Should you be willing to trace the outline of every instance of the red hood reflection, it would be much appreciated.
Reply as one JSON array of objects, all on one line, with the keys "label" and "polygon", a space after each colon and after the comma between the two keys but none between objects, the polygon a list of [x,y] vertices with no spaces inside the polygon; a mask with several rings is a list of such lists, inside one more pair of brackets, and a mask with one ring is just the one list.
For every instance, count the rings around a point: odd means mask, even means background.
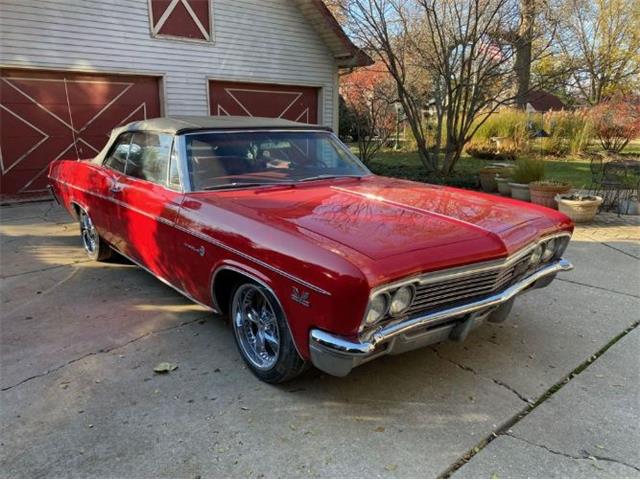
[{"label": "red hood reflection", "polygon": [[488,258],[495,258],[512,252],[548,230],[557,229],[560,224],[570,225],[564,216],[554,211],[533,205],[485,194],[380,177],[373,176],[358,180],[332,180],[291,188],[228,192],[218,198],[228,200],[227,208],[240,210],[243,215],[254,216],[272,224],[295,228],[302,233],[312,233],[348,247],[374,260],[441,248],[458,249]]}]

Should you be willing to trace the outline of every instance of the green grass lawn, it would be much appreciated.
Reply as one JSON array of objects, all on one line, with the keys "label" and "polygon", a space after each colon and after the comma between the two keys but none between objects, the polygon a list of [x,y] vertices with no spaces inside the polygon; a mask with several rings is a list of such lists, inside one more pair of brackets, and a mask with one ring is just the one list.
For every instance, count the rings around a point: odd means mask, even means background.
[{"label": "green grass lawn", "polygon": [[[427,182],[447,184],[469,188],[476,188],[478,184],[477,176],[479,169],[493,162],[492,161],[475,159],[469,156],[463,156],[456,166],[454,175],[447,177],[440,177],[426,172],[419,159],[417,152],[405,152],[383,151],[376,156],[369,166],[375,174]],[[576,188],[588,187],[590,181],[590,172],[588,159],[568,159],[546,158],[545,178],[569,182]]]},{"label": "green grass lawn", "polygon": [[[375,174],[426,182],[444,184],[468,188],[478,188],[478,169],[495,161],[475,159],[465,154],[456,165],[455,174],[449,177],[443,177],[426,172],[419,159],[417,152],[410,152],[385,150],[378,153],[369,166]],[[547,179],[570,182],[575,188],[587,188],[591,182],[589,159],[577,157],[545,157],[545,178]],[[626,156],[633,156],[640,155],[640,139],[629,144],[622,153]]]}]

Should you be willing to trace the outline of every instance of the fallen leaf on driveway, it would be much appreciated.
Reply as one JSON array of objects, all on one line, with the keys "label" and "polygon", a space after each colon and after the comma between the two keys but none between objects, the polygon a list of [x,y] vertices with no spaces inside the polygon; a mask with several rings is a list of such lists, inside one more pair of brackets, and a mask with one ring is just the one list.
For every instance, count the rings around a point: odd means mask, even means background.
[{"label": "fallen leaf on driveway", "polygon": [[155,366],[154,368],[154,372],[162,374],[168,373],[177,369],[178,368],[177,364],[172,363],[168,362],[162,362]]},{"label": "fallen leaf on driveway", "polygon": [[387,464],[385,467],[386,470],[389,471],[393,471],[397,469],[397,464]]},{"label": "fallen leaf on driveway", "polygon": [[378,427],[373,431],[378,432],[384,432],[385,430],[385,428],[381,426],[379,427]]}]

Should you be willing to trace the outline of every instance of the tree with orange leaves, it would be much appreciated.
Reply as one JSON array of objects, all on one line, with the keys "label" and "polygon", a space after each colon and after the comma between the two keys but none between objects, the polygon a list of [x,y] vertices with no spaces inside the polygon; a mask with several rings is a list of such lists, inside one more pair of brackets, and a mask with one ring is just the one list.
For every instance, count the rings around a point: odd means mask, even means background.
[{"label": "tree with orange leaves", "polygon": [[353,123],[354,136],[358,144],[360,157],[364,164],[368,164],[379,150],[385,145],[395,130],[397,121],[396,96],[393,80],[385,69],[378,66],[373,66],[359,69],[341,78],[340,92],[345,101],[348,113]]}]

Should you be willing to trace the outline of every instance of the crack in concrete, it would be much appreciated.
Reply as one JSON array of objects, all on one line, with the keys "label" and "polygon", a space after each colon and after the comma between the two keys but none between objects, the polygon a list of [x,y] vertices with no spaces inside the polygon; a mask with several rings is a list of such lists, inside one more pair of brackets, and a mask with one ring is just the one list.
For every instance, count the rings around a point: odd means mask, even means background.
[{"label": "crack in concrete", "polygon": [[434,352],[439,359],[446,361],[454,365],[463,370],[468,371],[482,378],[489,380],[498,385],[508,390],[515,395],[522,401],[529,405],[532,405],[532,401],[528,399],[514,388],[502,381],[489,377],[485,376],[481,374],[471,367],[464,365],[444,356],[434,347],[430,347]]},{"label": "crack in concrete", "polygon": [[503,436],[508,436],[526,443],[532,446],[541,448],[553,454],[576,460],[597,460],[606,461],[619,464],[631,468],[640,472],[640,469],[634,465],[614,458],[601,456],[587,452],[589,451],[583,450],[586,455],[582,456],[573,455],[568,453],[555,450],[545,445],[536,443],[508,432],[503,434]]},{"label": "crack in concrete", "polygon": [[7,279],[35,273],[39,273],[51,270],[67,267],[71,267],[78,264],[93,262],[90,258],[86,260],[80,260],[74,261],[70,263],[57,265],[29,271],[3,276],[0,276],[0,279]]},{"label": "crack in concrete", "polygon": [[628,296],[633,298],[640,299],[640,296],[607,288],[601,287],[580,282],[572,280],[561,278],[557,278],[554,280],[569,283],[581,286],[588,287],[612,293]]},{"label": "crack in concrete", "polygon": [[56,372],[66,367],[89,357],[112,352],[118,350],[149,336],[163,333],[189,325],[206,318],[209,315],[203,315],[188,321],[173,326],[158,330],[147,332],[122,344],[99,349],[98,351],[86,353],[79,357],[68,361],[61,365],[52,368],[42,373],[26,378],[15,384],[0,389],[1,392],[5,392],[22,385],[32,380],[44,377]]},{"label": "crack in concrete", "polygon": [[[640,320],[636,320],[619,334],[614,337],[606,344],[594,354],[590,356],[568,374],[544,392],[533,404],[528,403],[526,407],[504,423],[497,429],[479,442],[462,456],[440,475],[436,478],[449,478],[463,465],[467,463],[497,437],[501,435],[505,435],[511,428],[559,391],[575,377],[587,368],[605,353],[610,348],[631,332],[640,326]],[[455,364],[455,362],[441,356],[432,346],[432,350],[440,357]],[[475,373],[473,369],[458,365],[460,367]]]}]

